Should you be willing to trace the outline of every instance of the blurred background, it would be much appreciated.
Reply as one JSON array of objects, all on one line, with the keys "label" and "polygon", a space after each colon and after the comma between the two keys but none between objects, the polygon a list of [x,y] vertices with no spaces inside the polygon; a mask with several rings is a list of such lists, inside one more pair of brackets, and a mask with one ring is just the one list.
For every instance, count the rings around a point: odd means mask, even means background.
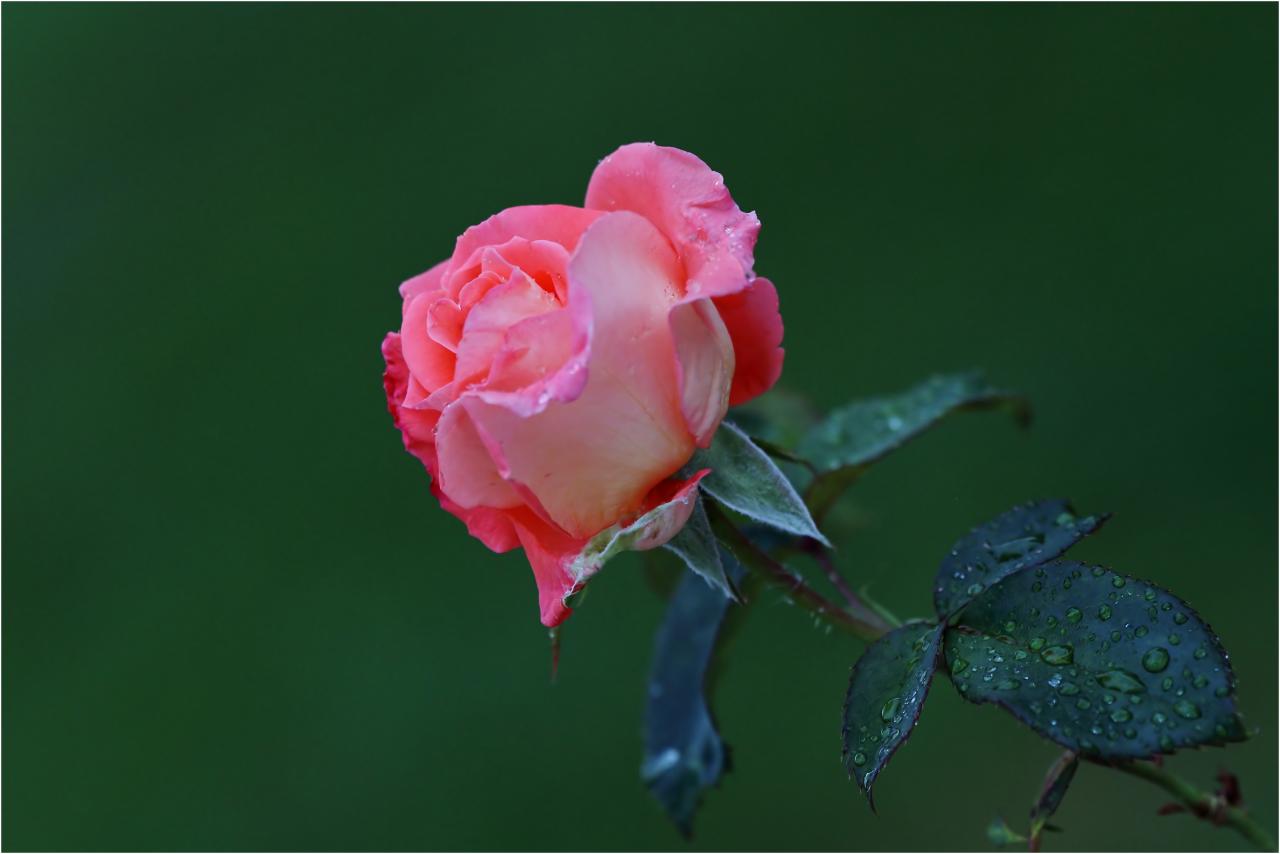
[{"label": "blurred background", "polygon": [[[983,828],[996,813],[1019,825],[1056,750],[991,707],[967,706],[945,684],[931,696],[920,728],[877,784],[877,818],[840,767],[840,704],[858,643],[822,632],[771,593],[754,610],[736,642],[714,706],[737,767],[707,799],[691,844],[680,839],[638,781],[645,677],[661,607],[633,554],[611,564],[565,629],[559,685],[548,684],[549,650],[524,557],[491,555],[431,500],[422,467],[404,452],[384,406],[379,341],[401,318],[396,284],[446,256],[462,229],[513,203],[580,202],[595,162],[625,141],[654,140],[697,152],[764,221],[756,268],[778,283],[787,330],[784,385],[826,406],[907,386],[932,373],[977,367],[1032,398],[1037,423],[1025,433],[997,414],[960,415],[876,467],[849,496],[858,531],[840,543],[845,570],[901,615],[927,614],[935,563],[967,528],[1028,497],[1068,495],[1082,512],[1114,511],[1112,523],[1072,554],[1162,583],[1195,604],[1232,650],[1253,743],[1176,757],[1170,767],[1208,787],[1219,766],[1237,771],[1256,814],[1274,830],[1277,798],[1277,9],[1271,5],[893,6],[156,6],[8,5],[3,11],[4,847],[8,849],[987,849]],[[1061,809],[1057,849],[1237,849],[1241,839],[1184,816],[1155,817],[1162,795],[1136,780],[1086,766]]]}]

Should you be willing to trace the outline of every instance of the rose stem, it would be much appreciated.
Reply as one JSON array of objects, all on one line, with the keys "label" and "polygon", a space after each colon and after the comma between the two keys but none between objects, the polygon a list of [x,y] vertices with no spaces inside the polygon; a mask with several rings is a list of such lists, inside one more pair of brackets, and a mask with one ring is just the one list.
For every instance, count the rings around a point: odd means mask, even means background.
[{"label": "rose stem", "polygon": [[802,546],[823,569],[828,579],[832,583],[845,599],[851,612],[870,625],[882,624],[886,626],[881,634],[902,624],[887,611],[864,599],[853,591],[839,570],[829,552],[817,541],[806,537]]},{"label": "rose stem", "polygon": [[720,509],[711,504],[708,508],[713,528],[719,536],[741,561],[768,581],[785,590],[794,602],[839,629],[870,643],[895,627],[869,609],[862,608],[863,613],[856,614],[835,604],[805,583],[803,579],[769,556],[739,530]]},{"label": "rose stem", "polygon": [[1276,851],[1277,843],[1264,828],[1253,820],[1244,810],[1230,805],[1215,795],[1199,790],[1195,786],[1161,767],[1145,762],[1128,762],[1111,766],[1120,771],[1147,781],[1163,789],[1187,807],[1192,814],[1217,824],[1230,826],[1261,850]]}]

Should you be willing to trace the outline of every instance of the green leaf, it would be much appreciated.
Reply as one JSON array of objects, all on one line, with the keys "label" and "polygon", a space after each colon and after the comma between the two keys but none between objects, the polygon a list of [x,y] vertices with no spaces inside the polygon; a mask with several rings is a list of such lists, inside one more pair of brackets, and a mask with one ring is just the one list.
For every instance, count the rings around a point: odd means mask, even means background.
[{"label": "green leaf", "polygon": [[738,428],[726,420],[718,429],[709,448],[696,451],[685,471],[711,469],[701,484],[702,489],[727,507],[755,521],[792,534],[809,537],[830,545],[817,527],[803,501],[777,465]]},{"label": "green leaf", "polygon": [[1028,503],[1014,508],[976,528],[957,542],[941,564],[935,580],[934,600],[937,613],[942,620],[960,609],[988,586],[1024,568],[1042,563],[1057,557],[1085,536],[1097,530],[1108,519],[1107,515],[1078,517],[1067,501],[1056,499]]},{"label": "green leaf", "polygon": [[[706,584],[702,578],[688,571],[673,596],[656,636],[645,721],[645,756],[641,771],[642,780],[683,834],[690,835],[694,815],[704,791],[717,783],[727,766],[727,750],[716,729],[704,695],[704,686],[724,619],[730,603],[720,591]],[[744,571],[730,555],[722,550],[721,559],[735,581],[740,581]]]},{"label": "green leaf", "polygon": [[664,547],[679,556],[689,568],[711,586],[730,599],[739,600],[738,595],[726,575],[720,557],[718,545],[709,523],[701,496],[696,499],[693,510],[686,524]]},{"label": "green leaf", "polygon": [[926,623],[913,623],[898,628],[881,637],[865,651],[852,670],[844,708],[843,741],[843,758],[846,769],[866,795],[873,809],[872,785],[893,754],[908,738],[918,719],[937,665],[944,627]]},{"label": "green leaf", "polygon": [[1187,747],[1241,740],[1246,736],[1234,704],[1235,681],[1225,651],[1212,631],[1183,600],[1150,583],[1077,562],[1059,561],[1020,571],[991,586],[960,612],[957,626],[946,632],[945,653],[952,680],[965,700],[999,705],[1039,734],[1087,758],[1106,760],[1145,758]]},{"label": "green leaf", "polygon": [[1030,411],[1024,399],[989,385],[978,372],[934,377],[902,393],[855,402],[834,411],[809,431],[796,450],[798,455],[810,461],[820,473],[810,488],[810,504],[816,508],[825,508],[868,466],[932,426],[947,415],[955,411],[999,408],[1010,410],[1022,425],[1029,421]]},{"label": "green leaf", "polygon": [[1048,821],[1060,806],[1079,765],[1078,757],[1073,752],[1066,752],[1050,768],[1046,775],[1041,791],[1030,812],[1031,829],[1030,833],[1032,840],[1038,840],[1048,825]]}]

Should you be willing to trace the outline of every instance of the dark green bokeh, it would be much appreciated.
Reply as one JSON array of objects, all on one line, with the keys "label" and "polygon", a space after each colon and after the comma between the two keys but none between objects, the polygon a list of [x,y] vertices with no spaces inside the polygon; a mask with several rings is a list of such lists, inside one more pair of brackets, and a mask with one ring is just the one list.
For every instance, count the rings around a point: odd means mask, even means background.
[{"label": "dark green bokeh", "polygon": [[[1269,828],[1276,824],[1276,10],[1274,6],[64,6],[4,8],[4,848],[139,849],[684,848],[638,780],[645,673],[660,609],[631,555],[608,568],[565,630],[560,684],[548,685],[548,645],[523,557],[490,555],[436,506],[383,409],[378,342],[400,320],[396,283],[448,254],[457,232],[508,204],[579,201],[595,161],[623,142],[651,138],[699,153],[764,220],[757,269],[777,281],[788,331],[785,384],[826,404],[902,388],[932,372],[977,367],[1033,397],[1038,423],[1025,435],[997,415],[960,416],[877,467],[852,495],[864,527],[839,552],[852,575],[901,614],[928,614],[935,562],[967,527],[1031,496],[1070,495],[1083,511],[1113,510],[1111,525],[1072,553],[1166,585],[1195,604],[1232,649],[1253,743],[1177,757],[1170,766],[1204,783],[1226,763]],[[766,595],[743,627],[716,706],[736,767],[700,815],[694,848],[985,848],[984,827],[996,812],[1020,826],[1055,750],[993,709],[968,706],[940,683],[914,736],[877,783],[877,819],[840,767],[840,703],[857,647]],[[1161,794],[1137,781],[1086,765],[1056,818],[1069,848],[1241,848],[1241,839],[1184,816],[1155,818]]]}]

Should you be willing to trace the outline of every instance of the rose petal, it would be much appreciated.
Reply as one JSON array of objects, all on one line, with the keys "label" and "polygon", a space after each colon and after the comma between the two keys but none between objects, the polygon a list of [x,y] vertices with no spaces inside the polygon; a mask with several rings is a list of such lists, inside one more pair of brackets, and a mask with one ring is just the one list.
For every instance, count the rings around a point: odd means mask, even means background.
[{"label": "rose petal", "polygon": [[714,433],[727,411],[730,389],[735,374],[735,353],[729,334],[716,308],[709,300],[704,299],[678,305],[671,310],[669,320],[675,346],[682,411],[687,425],[699,447],[708,447]]},{"label": "rose petal", "polygon": [[435,265],[426,271],[403,282],[399,287],[399,292],[403,300],[407,301],[420,294],[440,289],[442,278],[448,267],[450,261],[446,260]]},{"label": "rose petal", "polygon": [[440,489],[436,477],[436,451],[434,443],[434,428],[440,416],[435,411],[419,411],[403,407],[400,402],[405,396],[409,373],[401,351],[400,335],[390,332],[383,341],[382,350],[386,364],[384,379],[388,407],[396,426],[401,432],[405,448],[422,462],[432,478],[431,490],[443,508],[463,521],[469,533],[495,552],[506,552],[520,545],[515,530],[504,511],[485,508],[464,509],[448,499]]},{"label": "rose petal", "polygon": [[503,245],[515,237],[528,241],[542,240],[554,242],[572,253],[586,228],[600,216],[600,211],[562,205],[533,205],[509,208],[468,229],[458,238],[451,261],[456,269],[472,262],[473,253],[486,247]]},{"label": "rose petal", "polygon": [[780,346],[783,336],[783,325],[776,290],[769,280],[758,276],[747,289],[739,293],[718,298],[714,302],[727,329],[736,355],[736,368],[729,398],[729,405],[737,406],[769,390],[775,384],[782,370],[784,351]]},{"label": "rose petal", "polygon": [[508,329],[522,320],[555,310],[559,307],[557,299],[518,269],[513,269],[508,281],[492,289],[469,311],[463,326],[454,378],[459,381],[468,381],[487,373],[495,355],[502,346]]},{"label": "rose petal", "polygon": [[465,509],[483,506],[494,508],[511,508],[522,504],[520,497],[512,486],[503,479],[465,409],[455,404],[446,408],[436,428],[435,438],[438,457],[440,489],[454,502]]},{"label": "rose petal", "polygon": [[638,517],[615,524],[591,539],[574,538],[525,509],[514,511],[511,515],[517,534],[533,569],[539,593],[540,616],[543,624],[552,627],[564,621],[571,613],[564,600],[576,592],[614,556],[626,550],[646,550],[661,546],[675,536],[688,520],[694,508],[698,483],[709,471],[703,470],[686,480],[669,479],[659,484],[642,502],[643,511]]},{"label": "rose petal", "polygon": [[[570,263],[570,308],[580,308],[584,297],[591,309],[592,332],[586,383],[579,397],[569,402],[547,401],[544,408],[528,416],[499,397],[472,390],[460,398],[492,451],[500,473],[528,488],[560,527],[574,538],[588,537],[637,510],[646,492],[690,458],[695,440],[684,422],[677,390],[675,352],[667,315],[678,287],[680,268],[668,244],[650,223],[635,214],[622,212],[601,217],[587,232]],[[525,401],[535,408],[541,400]]]},{"label": "rose petal", "polygon": [[428,318],[432,303],[441,298],[432,293],[416,295],[407,303],[400,332],[403,355],[412,375],[425,390],[429,392],[449,382],[453,376],[455,359],[454,354],[431,339],[428,328]]},{"label": "rose petal", "polygon": [[636,143],[622,147],[599,163],[590,180],[585,201],[588,208],[610,211],[629,210],[648,218],[671,241],[686,269],[686,295],[693,298],[712,297],[741,290],[753,277],[753,250],[760,225],[755,213],[744,213],[736,206],[720,175],[695,156],[683,150],[646,143]]}]

